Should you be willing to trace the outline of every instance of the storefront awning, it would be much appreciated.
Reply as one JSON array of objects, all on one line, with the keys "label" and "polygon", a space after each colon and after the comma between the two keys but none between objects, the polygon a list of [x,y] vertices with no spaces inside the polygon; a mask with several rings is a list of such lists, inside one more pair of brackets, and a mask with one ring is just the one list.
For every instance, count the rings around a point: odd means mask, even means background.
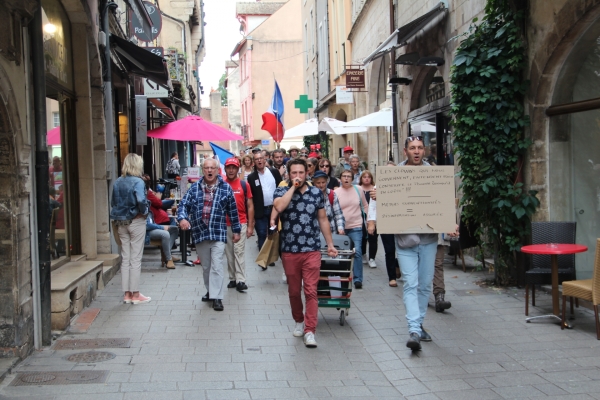
[{"label": "storefront awning", "polygon": [[163,114],[169,118],[174,120],[175,118],[173,114],[173,111],[166,105],[163,102],[156,98],[152,98],[148,99],[153,105],[156,109],[163,113]]},{"label": "storefront awning", "polygon": [[409,39],[413,37],[421,30],[432,21],[437,20],[441,21],[447,12],[447,8],[443,2],[441,2],[430,11],[422,16],[399,28],[392,33],[375,51],[370,54],[362,61],[365,66],[375,59],[381,57],[395,49],[406,45]]},{"label": "storefront awning", "polygon": [[188,103],[187,103],[180,99],[171,96],[169,99],[164,99],[165,104],[169,104],[171,103],[184,109],[191,113],[193,112],[193,110],[192,106]]},{"label": "storefront awning", "polygon": [[111,46],[117,55],[123,65],[129,73],[145,77],[170,90],[173,90],[166,62],[160,57],[126,40],[112,34],[110,37]]}]

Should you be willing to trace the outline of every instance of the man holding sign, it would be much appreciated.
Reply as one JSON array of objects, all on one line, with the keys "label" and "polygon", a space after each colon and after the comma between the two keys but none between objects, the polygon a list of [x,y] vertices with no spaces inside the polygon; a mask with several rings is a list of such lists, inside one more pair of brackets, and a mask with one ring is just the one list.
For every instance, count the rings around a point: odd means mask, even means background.
[{"label": "man holding sign", "polygon": [[[396,255],[399,262],[404,282],[403,298],[410,337],[406,344],[411,350],[416,351],[421,349],[420,341],[431,341],[431,337],[422,327],[431,293],[438,238],[438,234],[430,223],[435,218],[448,219],[449,214],[455,215],[443,207],[444,199],[435,198],[436,194],[446,191],[451,194],[454,203],[453,182],[440,175],[428,176],[432,181],[419,180],[419,174],[423,174],[422,170],[407,170],[405,174],[389,178],[390,185],[379,185],[380,211],[382,219],[387,219],[391,221],[390,225],[401,226],[403,230],[412,231],[413,222],[415,218],[422,220],[418,224],[421,228],[412,233],[397,234],[398,230],[388,232],[381,222],[377,229],[384,233],[395,233]],[[414,167],[424,166],[431,167],[424,159],[424,145],[422,136],[409,136],[405,142],[404,154],[408,159],[398,165]],[[369,209],[369,230],[373,230],[377,212],[375,202],[371,202]],[[399,202],[383,204],[384,186],[389,193],[395,193],[394,198],[403,198]],[[430,190],[430,195],[419,195],[426,190]],[[387,179],[378,174],[381,183]],[[399,222],[407,222],[398,224],[392,218],[400,218]],[[456,236],[458,232],[452,232],[448,236]],[[382,214],[392,211],[391,216]],[[417,212],[417,207],[423,207],[421,211]],[[444,220],[444,227],[450,225]],[[451,190],[447,187],[452,182]]]}]

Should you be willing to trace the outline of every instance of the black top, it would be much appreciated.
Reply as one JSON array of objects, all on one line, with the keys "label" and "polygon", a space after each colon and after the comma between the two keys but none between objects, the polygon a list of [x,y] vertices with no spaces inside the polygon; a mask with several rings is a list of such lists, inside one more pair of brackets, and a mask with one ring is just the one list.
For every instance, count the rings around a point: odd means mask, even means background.
[{"label": "black top", "polygon": [[[260,186],[256,186],[255,181],[260,178],[257,171],[253,171],[252,173],[248,175],[247,182],[249,185],[252,192],[253,201],[254,209],[254,215],[255,219],[262,218],[265,216],[265,212],[264,199],[262,189]],[[274,168],[267,167],[272,174],[275,180],[275,185],[277,189],[282,179],[281,175],[278,170]]]}]

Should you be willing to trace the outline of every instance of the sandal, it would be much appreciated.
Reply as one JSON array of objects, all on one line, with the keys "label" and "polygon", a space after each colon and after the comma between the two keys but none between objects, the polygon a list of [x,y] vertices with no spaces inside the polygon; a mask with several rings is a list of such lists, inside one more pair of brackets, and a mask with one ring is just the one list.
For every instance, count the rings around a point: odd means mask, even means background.
[{"label": "sandal", "polygon": [[396,281],[397,280],[390,280],[389,282],[389,286],[392,287],[398,287],[398,285]]}]

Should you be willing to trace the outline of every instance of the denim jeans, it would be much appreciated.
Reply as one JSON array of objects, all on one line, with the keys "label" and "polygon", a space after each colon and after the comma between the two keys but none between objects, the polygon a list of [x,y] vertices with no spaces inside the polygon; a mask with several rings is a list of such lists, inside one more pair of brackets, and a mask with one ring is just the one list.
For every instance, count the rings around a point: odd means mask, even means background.
[{"label": "denim jeans", "polygon": [[269,225],[270,218],[270,214],[267,216],[262,217],[264,218],[259,218],[255,219],[255,226],[254,226],[258,239],[258,250],[260,251],[267,237],[267,233]]},{"label": "denim jeans", "polygon": [[359,228],[346,229],[345,233],[352,239],[355,252],[354,261],[353,271],[354,275],[353,282],[361,282],[362,284],[363,278],[362,249],[362,227],[357,227]]},{"label": "denim jeans", "polygon": [[406,316],[409,332],[421,333],[421,328],[428,306],[428,301],[432,291],[432,284],[437,246],[437,241],[433,243],[406,248],[396,248],[396,252],[404,282],[403,289],[403,300],[406,310]]}]

